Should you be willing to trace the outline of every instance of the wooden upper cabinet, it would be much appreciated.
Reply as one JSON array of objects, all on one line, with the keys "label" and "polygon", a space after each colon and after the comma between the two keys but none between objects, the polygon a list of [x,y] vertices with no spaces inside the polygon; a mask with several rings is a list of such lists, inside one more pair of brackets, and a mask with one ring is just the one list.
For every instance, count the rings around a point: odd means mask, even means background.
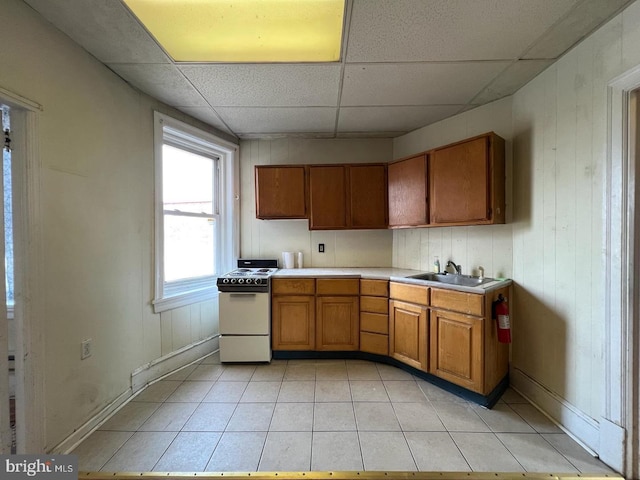
[{"label": "wooden upper cabinet", "polygon": [[347,190],[346,165],[332,165],[330,166],[311,166],[309,170],[310,188],[310,229],[342,229],[347,228]]},{"label": "wooden upper cabinet", "polygon": [[429,222],[433,225],[461,225],[505,223],[504,209],[505,197],[505,171],[504,140],[493,133],[490,133],[461,142],[437,149],[430,153],[428,168],[430,208]]},{"label": "wooden upper cabinet", "polygon": [[313,165],[309,169],[310,229],[351,229],[366,228],[370,229],[387,227],[386,215],[387,207],[386,176],[386,166],[381,164],[347,165]]},{"label": "wooden upper cabinet", "polygon": [[420,155],[393,163],[388,166],[388,222],[390,227],[424,225],[428,223],[427,181],[427,154]]},{"label": "wooden upper cabinet", "polygon": [[387,228],[387,173],[385,165],[351,165],[349,169],[350,217],[350,228]]},{"label": "wooden upper cabinet", "polygon": [[306,170],[306,166],[285,165],[287,166],[255,166],[255,175],[256,217],[260,219],[294,219],[307,218]]}]

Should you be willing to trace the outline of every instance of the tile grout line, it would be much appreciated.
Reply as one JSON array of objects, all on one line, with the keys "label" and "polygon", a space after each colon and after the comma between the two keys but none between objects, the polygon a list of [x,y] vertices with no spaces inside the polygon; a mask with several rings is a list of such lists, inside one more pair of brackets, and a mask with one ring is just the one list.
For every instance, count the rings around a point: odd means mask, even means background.
[{"label": "tile grout line", "polygon": [[[315,414],[318,403],[337,403],[335,402],[318,402],[318,382],[346,382],[349,394],[350,401],[346,402],[350,404],[354,417],[356,435],[363,469],[366,470],[364,463],[364,452],[361,440],[361,434],[366,431],[359,429],[355,408],[355,403],[362,403],[369,404],[373,403],[390,404],[395,419],[399,426],[406,445],[409,450],[415,467],[419,471],[418,463],[406,435],[413,431],[403,429],[396,411],[397,405],[405,403],[426,403],[434,410],[436,416],[443,426],[447,434],[470,469],[474,471],[469,461],[453,437],[453,433],[470,433],[474,434],[481,433],[490,433],[499,441],[517,463],[526,471],[523,465],[498,435],[503,433],[508,434],[524,434],[542,437],[547,445],[553,448],[549,450],[557,453],[579,472],[580,468],[573,462],[549,440],[542,435],[546,432],[540,431],[519,412],[513,408],[512,404],[527,404],[527,402],[502,402],[509,411],[513,413],[532,429],[532,432],[505,431],[501,428],[495,429],[490,426],[487,420],[474,409],[471,410],[489,430],[488,432],[466,431],[453,431],[448,428],[434,404],[438,402],[442,403],[446,400],[433,400],[421,386],[415,377],[409,379],[403,378],[381,378],[389,375],[389,372],[381,372],[378,364],[374,363],[379,379],[373,380],[368,378],[364,381],[381,382],[388,400],[383,402],[357,402],[354,397],[354,392],[352,386],[352,381],[359,381],[350,379],[348,364],[345,364],[346,372],[346,380],[338,373],[335,379],[331,371],[327,372],[328,377],[318,378],[317,368],[319,363],[315,361],[313,371],[313,400],[301,402],[292,397],[292,402],[282,402],[278,400],[283,390],[286,374],[289,367],[288,363],[284,364],[284,371],[279,380],[270,379],[267,371],[265,379],[260,380],[252,378],[259,372],[256,367],[248,379],[234,407],[221,432],[210,430],[205,431],[219,433],[217,440],[208,458],[204,468],[206,470],[221,442],[223,435],[229,431],[227,429],[231,420],[238,409],[242,399],[251,384],[258,384],[262,382],[279,382],[265,437],[258,462],[258,470],[263,459],[268,437],[271,430],[276,409],[279,404],[294,403],[311,403],[311,439],[309,461],[309,469],[313,464],[314,451],[313,444],[315,434],[321,431],[315,429]],[[100,471],[110,462],[137,433],[155,433],[140,430],[158,410],[166,405],[173,404],[190,403],[192,402],[172,402],[168,401],[175,392],[187,383],[202,382],[212,382],[211,386],[197,403],[196,407],[177,431],[167,430],[167,432],[174,433],[172,440],[160,455],[152,467],[155,468],[184,431],[184,427],[203,404],[215,404],[220,402],[206,402],[205,400],[215,386],[222,383],[231,383],[244,380],[233,379],[229,380],[221,380],[224,370],[215,379],[207,378],[196,380],[188,378],[195,373],[195,368],[187,377],[178,381],[175,389],[160,402],[156,401],[136,402],[134,403],[154,403],[159,405],[134,431],[122,430],[112,430],[116,432],[127,432],[129,436],[100,467]],[[412,380],[421,394],[421,399],[402,401],[406,397],[396,398],[402,393],[403,389],[396,391],[395,400],[401,401],[394,401],[389,393],[389,385],[401,386],[400,381],[408,382]],[[424,433],[441,432],[438,430],[419,430]],[[305,379],[294,379],[286,382],[309,381]],[[202,365],[213,365],[225,367],[219,364],[205,364],[199,363],[196,368]],[[270,402],[243,402],[246,404],[253,403],[257,404]],[[169,377],[162,380],[175,381]],[[353,373],[355,378],[359,378],[357,374]],[[468,405],[467,401],[460,405]],[[362,373],[363,377],[369,374]],[[378,430],[385,433],[387,430]],[[159,433],[165,430],[158,430]],[[106,432],[111,430],[102,430]]]}]

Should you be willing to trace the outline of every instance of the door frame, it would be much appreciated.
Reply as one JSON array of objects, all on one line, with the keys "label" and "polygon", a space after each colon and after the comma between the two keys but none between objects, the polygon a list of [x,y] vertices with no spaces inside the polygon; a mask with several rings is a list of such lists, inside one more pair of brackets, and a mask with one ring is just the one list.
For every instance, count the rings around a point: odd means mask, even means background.
[{"label": "door frame", "polygon": [[43,453],[46,448],[45,423],[45,403],[44,300],[42,285],[42,249],[43,245],[41,233],[41,169],[39,152],[38,131],[39,113],[44,109],[39,104],[0,87],[0,100],[11,107],[12,135],[13,152],[12,157],[13,202],[14,214],[14,267],[15,298],[14,319],[15,329],[16,435],[17,453]]},{"label": "door frame", "polygon": [[640,83],[640,65],[609,82],[607,93],[608,115],[607,122],[608,128],[607,155],[605,173],[605,225],[606,231],[604,264],[605,280],[605,305],[604,350],[605,378],[602,416],[600,420],[600,458],[630,478],[637,478],[640,473],[638,452],[640,431],[638,425],[640,417],[638,389],[640,385],[640,330],[638,321],[640,317],[640,235],[636,235],[636,228],[640,228],[640,123],[638,107]]}]

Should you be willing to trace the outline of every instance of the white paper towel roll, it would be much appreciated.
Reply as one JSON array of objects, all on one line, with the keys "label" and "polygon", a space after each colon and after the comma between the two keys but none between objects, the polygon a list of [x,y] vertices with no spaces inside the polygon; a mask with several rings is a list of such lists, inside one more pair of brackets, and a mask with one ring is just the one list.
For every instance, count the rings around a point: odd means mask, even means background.
[{"label": "white paper towel roll", "polygon": [[294,252],[284,252],[282,253],[283,259],[283,268],[286,269],[291,269],[295,268],[294,265]]},{"label": "white paper towel roll", "polygon": [[298,252],[297,255],[297,268],[303,268],[303,254],[302,252]]}]

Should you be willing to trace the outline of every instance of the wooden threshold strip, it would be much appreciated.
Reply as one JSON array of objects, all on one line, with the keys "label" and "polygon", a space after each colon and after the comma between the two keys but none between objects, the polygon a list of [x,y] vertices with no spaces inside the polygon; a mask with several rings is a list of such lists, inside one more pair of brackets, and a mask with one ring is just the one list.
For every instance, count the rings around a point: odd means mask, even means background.
[{"label": "wooden threshold strip", "polygon": [[393,471],[389,472],[373,471],[336,471],[333,472],[179,472],[79,472],[78,480],[132,480],[141,478],[145,480],[159,480],[174,479],[183,480],[192,479],[219,480],[223,479],[238,480],[274,480],[279,479],[302,480],[389,480],[393,479],[404,480],[606,480],[625,480],[622,476],[615,474],[563,473],[524,473],[520,472],[504,473],[482,472],[407,472]]}]

